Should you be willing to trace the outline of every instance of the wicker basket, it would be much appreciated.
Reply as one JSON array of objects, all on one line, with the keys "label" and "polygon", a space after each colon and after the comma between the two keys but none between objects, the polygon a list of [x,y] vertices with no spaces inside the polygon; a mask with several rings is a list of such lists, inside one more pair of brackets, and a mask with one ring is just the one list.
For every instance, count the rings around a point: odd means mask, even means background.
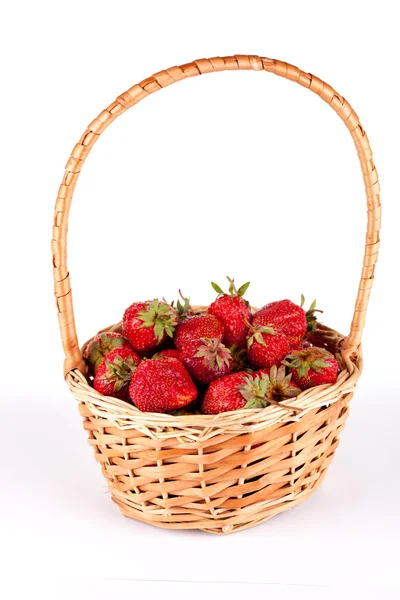
[{"label": "wicker basket", "polygon": [[[97,460],[106,478],[114,501],[124,515],[161,527],[176,529],[199,529],[214,533],[228,533],[250,527],[294,506],[307,498],[320,484],[337,448],[339,435],[348,414],[348,405],[362,368],[361,336],[378,254],[380,221],[379,182],[368,140],[356,114],[347,101],[322,80],[287,63],[257,56],[237,55],[231,57],[204,59],[160,72],[134,86],[120,96],[90,124],[72,151],[56,201],[52,247],[56,298],[59,322],[66,359],[64,365],[67,384],[79,403],[79,409]],[[102,132],[123,112],[150,94],[185,78],[218,71],[241,69],[271,72],[300,84],[317,94],[334,109],[350,132],[357,149],[366,189],[368,222],[363,268],[350,333],[346,338],[327,327],[318,326],[318,336],[335,350],[342,369],[335,384],[311,389],[301,393],[292,403],[302,411],[295,414],[279,407],[231,412],[212,416],[206,415],[176,416],[141,412],[128,403],[99,394],[87,383],[85,365],[76,335],[67,260],[66,240],[69,209],[75,186],[85,159]],[[119,331],[120,323],[110,328]]]}]

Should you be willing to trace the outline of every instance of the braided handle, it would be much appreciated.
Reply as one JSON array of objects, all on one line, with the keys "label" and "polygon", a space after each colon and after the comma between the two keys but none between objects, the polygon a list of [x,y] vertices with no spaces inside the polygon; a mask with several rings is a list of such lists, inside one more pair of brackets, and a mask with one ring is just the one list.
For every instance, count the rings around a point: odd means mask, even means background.
[{"label": "braided handle", "polygon": [[66,166],[65,173],[56,199],[52,246],[54,281],[59,323],[65,355],[64,370],[65,374],[76,368],[85,373],[85,365],[79,347],[75,328],[70,281],[67,265],[67,235],[69,210],[75,186],[82,167],[92,147],[102,133],[118,116],[150,94],[185,78],[213,72],[228,70],[245,70],[268,71],[297,83],[309,89],[318,95],[334,109],[350,132],[356,147],[363,175],[367,199],[368,222],[363,267],[350,332],[347,338],[343,341],[342,346],[350,355],[357,351],[360,344],[367,306],[374,277],[374,268],[378,258],[380,219],[379,183],[367,135],[360,124],[358,117],[348,102],[330,86],[317,77],[302,71],[292,65],[273,59],[244,55],[236,55],[230,57],[202,59],[157,73],[134,86],[120,96],[90,124],[74,148]]}]

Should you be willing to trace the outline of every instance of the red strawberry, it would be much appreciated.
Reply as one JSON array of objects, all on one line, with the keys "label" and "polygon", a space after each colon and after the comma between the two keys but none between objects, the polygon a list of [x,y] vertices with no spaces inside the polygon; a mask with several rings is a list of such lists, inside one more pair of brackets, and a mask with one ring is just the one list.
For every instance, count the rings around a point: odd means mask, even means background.
[{"label": "red strawberry", "polygon": [[197,389],[186,370],[180,361],[175,358],[165,357],[157,360],[146,360],[141,362],[132,377],[129,392],[132,401],[139,410],[144,411],[159,412],[161,413],[178,409],[188,405],[197,398]]},{"label": "red strawberry", "polygon": [[212,414],[240,409],[251,409],[264,408],[269,405],[277,405],[298,412],[302,409],[280,402],[286,398],[295,397],[300,393],[300,389],[290,382],[290,375],[285,377],[285,368],[281,366],[278,371],[276,366],[272,366],[270,375],[263,373],[256,375],[248,374],[241,372],[226,376],[210,384],[202,405],[203,413]]},{"label": "red strawberry", "polygon": [[250,325],[250,329],[247,341],[247,354],[249,362],[255,367],[260,368],[270,367],[278,364],[283,360],[290,350],[289,342],[286,336],[277,329],[270,327],[258,325]]},{"label": "red strawberry", "polygon": [[180,354],[178,350],[172,348],[168,349],[162,350],[155,354],[154,354],[152,358],[156,359],[164,357],[176,358],[176,359],[180,360]]},{"label": "red strawberry", "polygon": [[130,348],[124,347],[120,347],[109,352],[97,369],[93,384],[95,389],[102,394],[106,396],[111,396],[126,400],[129,400],[129,385],[132,375],[136,369],[141,360],[139,356]]},{"label": "red strawberry", "polygon": [[217,414],[221,412],[231,411],[244,408],[246,401],[240,391],[240,389],[245,383],[250,376],[244,372],[238,372],[233,374],[227,375],[211,383],[204,397],[201,408],[202,412],[206,414]]},{"label": "red strawberry", "polygon": [[209,383],[229,373],[232,367],[232,358],[229,350],[221,343],[219,338],[202,338],[198,340],[191,341],[184,345],[180,353],[183,364],[194,379],[202,383]]},{"label": "red strawberry", "polygon": [[185,320],[180,321],[175,330],[174,339],[175,346],[180,350],[189,342],[203,338],[218,338],[221,342],[224,331],[224,326],[214,315],[206,314],[187,317]]},{"label": "red strawberry", "polygon": [[229,290],[229,294],[225,294],[221,288],[212,281],[212,286],[219,295],[215,301],[208,307],[208,313],[216,316],[223,324],[225,330],[223,340],[224,344],[229,347],[235,345],[239,348],[245,348],[248,329],[246,322],[250,321],[250,312],[248,302],[242,298],[251,282],[244,283],[237,291],[233,279],[228,278],[230,283]]},{"label": "red strawberry", "polygon": [[151,301],[133,303],[125,312],[123,318],[122,332],[131,344],[134,349],[138,351],[146,351],[159,345],[165,340],[167,336],[173,338],[173,333],[178,321],[176,310],[165,302],[156,299]]},{"label": "red strawberry", "polygon": [[101,364],[108,353],[117,348],[131,348],[130,344],[128,343],[120,333],[112,332],[105,332],[95,336],[89,343],[86,348],[83,355],[89,365],[91,372],[95,373],[100,364]]},{"label": "red strawberry", "polygon": [[287,336],[291,348],[300,346],[307,330],[307,325],[306,314],[303,308],[293,303],[289,300],[282,300],[268,304],[255,313],[252,320],[253,325],[271,326],[278,329]]},{"label": "red strawberry", "polygon": [[303,390],[316,386],[335,382],[337,377],[338,369],[338,364],[334,356],[324,348],[310,347],[301,350],[293,351],[287,356],[283,362],[290,370],[294,382]]},{"label": "red strawberry", "polygon": [[317,319],[314,313],[319,312],[317,308],[315,299],[306,313],[302,307],[305,300],[303,294],[301,297],[301,307],[288,300],[277,301],[266,305],[255,313],[251,323],[266,326],[270,325],[278,329],[287,336],[290,344],[290,349],[301,349],[303,339],[307,332],[315,331]]}]

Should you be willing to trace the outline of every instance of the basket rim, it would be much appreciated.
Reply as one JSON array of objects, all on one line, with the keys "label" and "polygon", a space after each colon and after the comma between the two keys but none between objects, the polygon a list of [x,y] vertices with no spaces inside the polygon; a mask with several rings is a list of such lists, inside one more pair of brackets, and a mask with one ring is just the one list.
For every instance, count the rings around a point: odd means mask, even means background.
[{"label": "basket rim", "polygon": [[[109,426],[120,430],[135,429],[145,433],[151,437],[166,438],[182,435],[189,439],[204,439],[220,433],[235,434],[255,431],[279,423],[299,420],[312,409],[331,405],[353,391],[361,373],[363,362],[361,348],[357,355],[351,354],[340,346],[343,336],[333,329],[325,325],[318,324],[318,330],[337,340],[338,350],[336,354],[341,366],[341,370],[335,383],[314,387],[304,391],[290,402],[301,410],[297,415],[292,411],[272,405],[262,408],[239,410],[220,413],[216,415],[197,414],[189,415],[175,415],[167,413],[143,412],[126,401],[100,394],[90,385],[85,375],[76,368],[67,374],[66,380],[70,390],[78,401],[85,404],[93,415],[106,420]],[[97,332],[120,330],[121,322]],[[81,347],[83,351],[90,340]],[[204,310],[203,306],[194,308]]]}]

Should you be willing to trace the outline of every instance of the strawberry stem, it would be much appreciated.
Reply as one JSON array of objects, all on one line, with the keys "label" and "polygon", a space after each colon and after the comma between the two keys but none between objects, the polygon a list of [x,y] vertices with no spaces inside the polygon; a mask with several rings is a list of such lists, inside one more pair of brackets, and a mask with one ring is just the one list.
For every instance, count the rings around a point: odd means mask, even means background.
[{"label": "strawberry stem", "polygon": [[249,322],[245,319],[243,319],[243,320],[245,324],[253,334],[256,334],[257,332],[256,328]]},{"label": "strawberry stem", "polygon": [[226,276],[227,279],[230,285],[229,288],[229,293],[233,295],[238,295],[238,292],[234,283],[234,279],[229,277],[230,276]]}]

